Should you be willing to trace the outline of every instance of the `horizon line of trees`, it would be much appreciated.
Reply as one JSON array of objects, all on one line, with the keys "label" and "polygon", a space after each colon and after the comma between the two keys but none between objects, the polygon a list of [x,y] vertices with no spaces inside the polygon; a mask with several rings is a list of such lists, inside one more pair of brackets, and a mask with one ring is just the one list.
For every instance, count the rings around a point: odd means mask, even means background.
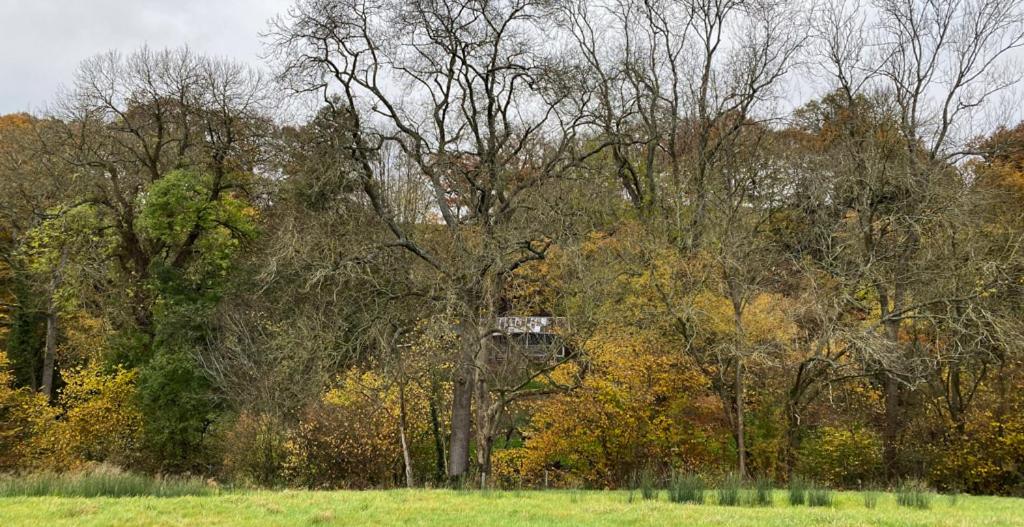
[{"label": "horizon line of trees", "polygon": [[[1021,79],[1015,55],[1024,43],[1024,6],[1017,0],[835,1],[813,6],[791,0],[297,0],[267,31],[272,74],[184,49],[104,53],[82,63],[70,88],[44,113],[0,115],[0,470],[72,469],[99,462],[159,473],[195,473],[265,485],[356,487],[471,481],[481,487],[531,485],[621,487],[640,471],[725,473],[784,480],[796,475],[852,488],[916,477],[942,489],[1015,495],[1024,490],[1024,125],[992,121]],[[559,342],[545,358],[503,333],[500,317],[564,316]],[[280,110],[285,99],[314,102],[316,110],[300,121]],[[795,86],[822,88],[789,109]]]}]

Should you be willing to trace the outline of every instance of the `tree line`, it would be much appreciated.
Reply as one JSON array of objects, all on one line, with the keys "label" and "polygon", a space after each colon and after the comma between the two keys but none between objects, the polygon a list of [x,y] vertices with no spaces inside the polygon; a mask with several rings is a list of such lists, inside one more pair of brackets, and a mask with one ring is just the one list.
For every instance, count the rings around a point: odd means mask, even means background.
[{"label": "tree line", "polygon": [[[1016,494],[1024,489],[1023,311],[1024,125],[1005,122],[1019,77],[1014,55],[1024,42],[1024,8],[1012,0],[838,1],[813,6],[787,0],[299,0],[267,30],[268,66],[260,69],[179,49],[104,53],[81,63],[73,82],[44,113],[0,116],[0,470],[71,469],[99,462],[159,473],[195,473],[257,484],[323,487],[441,484],[626,487],[639,471],[726,473],[785,480],[796,475],[847,488],[920,477],[943,489]],[[508,334],[507,317],[556,317],[558,340],[541,357]]]}]

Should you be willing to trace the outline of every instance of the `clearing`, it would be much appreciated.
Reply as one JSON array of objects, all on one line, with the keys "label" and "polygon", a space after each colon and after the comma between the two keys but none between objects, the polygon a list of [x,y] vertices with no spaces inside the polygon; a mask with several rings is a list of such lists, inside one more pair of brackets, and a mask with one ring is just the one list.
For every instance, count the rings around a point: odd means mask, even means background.
[{"label": "clearing", "polygon": [[[800,526],[819,525],[842,526],[960,526],[969,527],[1024,525],[1024,499],[964,496],[957,497],[935,496],[927,510],[898,507],[892,493],[881,495],[876,508],[866,509],[861,493],[837,492],[835,506],[828,508],[790,507],[784,491],[775,491],[773,507],[729,507],[669,503],[663,492],[658,501],[642,501],[636,494],[631,503],[628,492],[590,491],[499,491],[393,490],[389,491],[256,491],[228,492],[212,496],[177,497],[95,498],[31,497],[0,498],[0,526],[160,526],[164,525],[245,526],[343,525],[378,526],[602,526]],[[707,495],[713,501],[713,491]]]}]

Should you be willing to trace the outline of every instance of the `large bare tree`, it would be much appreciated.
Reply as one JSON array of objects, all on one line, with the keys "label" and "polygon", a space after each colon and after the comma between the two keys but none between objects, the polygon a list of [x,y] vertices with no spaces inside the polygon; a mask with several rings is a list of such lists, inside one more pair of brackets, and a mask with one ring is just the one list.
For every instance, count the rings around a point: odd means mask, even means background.
[{"label": "large bare tree", "polygon": [[[586,104],[589,94],[569,90],[572,71],[544,34],[545,2],[526,0],[391,1],[301,0],[274,24],[271,39],[283,65],[282,74],[298,92],[337,93],[341,98],[324,97],[328,104],[348,113],[347,148],[364,197],[391,234],[389,245],[412,252],[443,286],[457,319],[461,348],[454,362],[454,388],[448,473],[453,477],[464,477],[468,468],[474,392],[479,406],[487,406],[490,353],[485,343],[494,329],[502,283],[511,272],[543,257],[557,235],[546,227],[537,198],[588,156],[599,152],[602,145],[585,145],[579,134],[585,122],[578,108]],[[419,224],[402,220],[397,205],[384,193],[374,160],[385,145],[397,145],[428,187],[433,221]],[[481,458],[481,478],[487,477],[489,454]]]}]

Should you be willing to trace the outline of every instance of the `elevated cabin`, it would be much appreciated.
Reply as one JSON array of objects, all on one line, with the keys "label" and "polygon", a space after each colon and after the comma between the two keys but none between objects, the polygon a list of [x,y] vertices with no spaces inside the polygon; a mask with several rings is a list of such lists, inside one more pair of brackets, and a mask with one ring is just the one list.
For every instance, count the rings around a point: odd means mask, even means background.
[{"label": "elevated cabin", "polygon": [[522,317],[510,316],[497,318],[494,330],[491,334],[491,341],[494,346],[494,360],[500,362],[522,360],[533,362],[560,361],[568,357],[570,352],[562,337],[568,328],[567,320],[563,317]]}]

